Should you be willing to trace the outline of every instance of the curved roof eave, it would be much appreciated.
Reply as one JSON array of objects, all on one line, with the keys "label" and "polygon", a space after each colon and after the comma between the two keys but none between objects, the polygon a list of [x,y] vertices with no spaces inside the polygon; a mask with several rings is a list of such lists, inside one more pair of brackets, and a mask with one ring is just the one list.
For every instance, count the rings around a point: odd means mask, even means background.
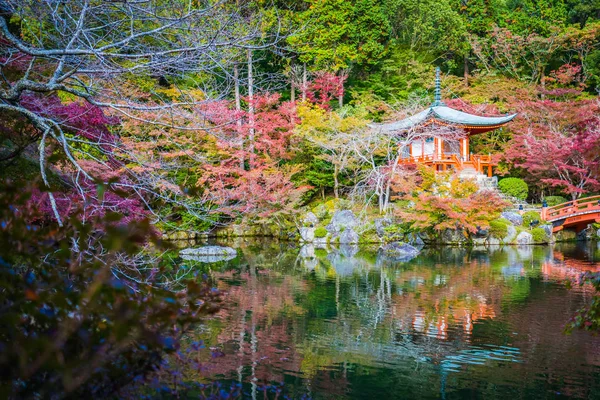
[{"label": "curved roof eave", "polygon": [[396,132],[408,129],[427,121],[432,113],[432,108],[428,108],[412,116],[399,121],[392,122],[388,123],[374,124],[369,124],[368,126],[375,129],[378,129],[382,132]]},{"label": "curved roof eave", "polygon": [[482,127],[502,125],[508,123],[517,116],[516,112],[515,114],[499,117],[487,117],[474,115],[453,109],[446,106],[438,106],[431,109],[436,118],[441,120],[447,122],[459,125],[478,126]]}]

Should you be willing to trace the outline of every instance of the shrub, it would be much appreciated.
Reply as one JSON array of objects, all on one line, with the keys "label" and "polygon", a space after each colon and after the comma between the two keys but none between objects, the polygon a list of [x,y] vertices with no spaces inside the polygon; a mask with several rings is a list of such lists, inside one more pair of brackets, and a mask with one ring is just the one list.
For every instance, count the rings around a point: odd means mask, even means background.
[{"label": "shrub", "polygon": [[541,221],[541,217],[539,213],[534,211],[527,211],[522,215],[523,221],[523,226],[525,227],[529,227],[531,222],[537,221],[539,225]]},{"label": "shrub", "polygon": [[493,220],[489,222],[490,227],[489,231],[491,236],[495,237],[496,238],[505,238],[508,234],[508,226],[509,222],[503,219],[496,219],[498,220]]},{"label": "shrub", "polygon": [[557,205],[568,201],[567,199],[561,196],[546,196],[545,199],[549,207],[552,207]]},{"label": "shrub", "polygon": [[538,227],[531,230],[531,234],[534,242],[537,243],[543,243],[547,242],[548,238],[546,232],[543,228],[539,227]]},{"label": "shrub", "polygon": [[327,231],[325,227],[317,227],[315,231],[315,237],[317,238],[321,238],[326,237],[328,232]]},{"label": "shrub", "polygon": [[503,193],[509,196],[516,198],[520,200],[525,200],[528,195],[528,187],[527,183],[523,180],[519,178],[515,178],[509,177],[499,181],[498,186],[499,190]]}]

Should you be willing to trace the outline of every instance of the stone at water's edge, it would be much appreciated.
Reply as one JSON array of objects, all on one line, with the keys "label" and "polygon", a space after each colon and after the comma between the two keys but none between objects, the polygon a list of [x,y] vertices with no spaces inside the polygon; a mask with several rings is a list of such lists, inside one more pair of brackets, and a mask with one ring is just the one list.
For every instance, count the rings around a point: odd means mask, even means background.
[{"label": "stone at water's edge", "polygon": [[488,243],[486,243],[490,246],[498,246],[502,244],[501,240],[492,236],[491,235],[488,239]]},{"label": "stone at water's edge", "polygon": [[508,225],[507,228],[507,234],[505,238],[503,238],[503,242],[506,244],[510,243],[514,243],[513,242],[517,236],[517,231],[514,225]]},{"label": "stone at water's edge", "polygon": [[573,241],[577,240],[577,236],[576,232],[569,230],[561,230],[554,235],[557,241],[561,242],[562,241]]},{"label": "stone at water's edge", "polygon": [[358,227],[358,221],[354,214],[351,210],[342,210],[335,212],[330,223],[326,226],[327,231],[335,235],[345,229]]},{"label": "stone at water's edge", "polygon": [[374,220],[374,224],[375,228],[377,234],[380,238],[385,236],[386,233],[384,228],[392,224],[392,222],[391,218],[385,218],[379,218]]},{"label": "stone at water's edge", "polygon": [[317,247],[321,248],[325,248],[327,246],[328,242],[329,235],[325,237],[319,237],[321,238],[315,237],[315,238],[312,243]]},{"label": "stone at water's edge", "polygon": [[231,260],[237,256],[236,250],[230,247],[214,246],[205,246],[201,247],[184,249],[179,252],[180,257],[186,260],[190,260],[208,263]]},{"label": "stone at water's edge", "polygon": [[346,228],[339,236],[339,243],[342,244],[357,244],[359,241],[359,235],[351,228]]},{"label": "stone at water's edge", "polygon": [[515,212],[502,212],[501,217],[507,220],[516,226],[521,226],[523,222],[523,219],[521,215]]},{"label": "stone at water's edge", "polygon": [[180,251],[179,255],[199,255],[203,256],[214,255],[237,255],[236,250],[230,247],[216,246],[202,246],[204,247],[190,248],[184,249]]},{"label": "stone at water's edge", "polygon": [[519,245],[530,245],[534,244],[533,238],[531,234],[527,232],[521,232],[517,237],[515,242]]},{"label": "stone at water's edge", "polygon": [[541,228],[544,229],[545,232],[547,237],[551,237],[552,235],[552,230],[553,228],[551,224],[544,224],[546,225],[541,225]]},{"label": "stone at water's edge", "polygon": [[302,227],[298,229],[300,230],[299,231],[301,238],[302,241],[310,243],[314,241],[315,237],[315,230],[317,229],[310,227]]},{"label": "stone at water's edge", "polygon": [[447,229],[442,232],[441,239],[443,244],[461,245],[467,243],[467,238],[462,230],[452,229]]}]

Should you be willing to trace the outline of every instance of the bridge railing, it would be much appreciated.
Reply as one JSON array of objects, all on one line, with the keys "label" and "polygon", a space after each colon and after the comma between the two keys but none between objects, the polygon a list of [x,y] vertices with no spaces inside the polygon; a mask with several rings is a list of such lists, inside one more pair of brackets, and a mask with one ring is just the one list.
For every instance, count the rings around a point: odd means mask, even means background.
[{"label": "bridge railing", "polygon": [[569,201],[552,207],[542,208],[542,219],[548,221],[553,221],[568,217],[575,214],[598,210],[600,210],[600,196],[593,196],[573,201]]}]

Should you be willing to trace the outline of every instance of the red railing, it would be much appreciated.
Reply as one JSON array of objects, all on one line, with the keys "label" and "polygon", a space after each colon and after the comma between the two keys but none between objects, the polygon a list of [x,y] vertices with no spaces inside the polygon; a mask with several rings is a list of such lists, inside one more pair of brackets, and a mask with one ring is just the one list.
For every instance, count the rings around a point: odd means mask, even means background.
[{"label": "red railing", "polygon": [[476,170],[481,172],[484,166],[494,165],[491,155],[473,155],[470,157],[470,161],[464,162],[458,154],[447,154],[445,153],[441,155],[433,154],[422,156],[411,157],[400,159],[399,164],[430,164],[434,163],[455,165],[459,171],[466,164],[472,164]]},{"label": "red railing", "polygon": [[571,201],[554,206],[542,209],[542,219],[550,222],[582,214],[587,214],[595,212],[600,212],[600,196],[594,196],[578,200]]}]

